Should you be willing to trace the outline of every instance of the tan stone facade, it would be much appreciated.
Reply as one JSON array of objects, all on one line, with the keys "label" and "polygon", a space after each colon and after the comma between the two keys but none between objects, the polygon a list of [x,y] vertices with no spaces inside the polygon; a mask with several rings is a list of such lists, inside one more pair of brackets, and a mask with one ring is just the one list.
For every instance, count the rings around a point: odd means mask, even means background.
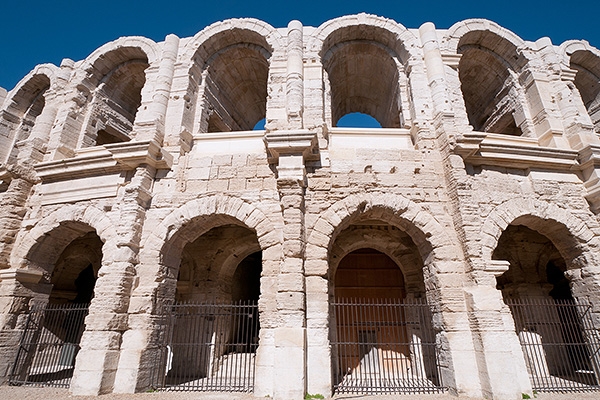
[{"label": "tan stone facade", "polygon": [[[302,399],[305,393],[333,393],[332,313],[330,305],[338,288],[372,297],[392,295],[371,277],[353,283],[352,272],[335,280],[338,266],[350,254],[384,254],[402,270],[393,296],[426,300],[433,315],[431,323],[444,384],[456,395],[514,400],[532,391],[525,359],[506,298],[571,297],[600,311],[600,225],[597,214],[600,207],[600,51],[584,41],[568,41],[557,47],[544,38],[530,43],[488,20],[467,20],[441,31],[429,23],[411,30],[390,19],[362,14],[333,19],[314,29],[295,21],[278,30],[259,20],[239,19],[215,23],[188,39],[169,35],[161,44],[142,37],[126,37],[104,45],[83,61],[39,65],[10,92],[0,93],[0,375],[7,377],[25,321],[23,315],[36,304],[71,302],[82,293],[76,281],[86,268],[96,279],[70,389],[75,394],[127,393],[149,389],[162,306],[180,300],[231,301],[244,297],[252,276],[238,273],[242,260],[260,256],[259,303],[260,332],[256,357],[254,395],[279,399]],[[373,116],[383,128],[336,128],[339,118],[355,111]],[[251,130],[264,117],[265,130]]]}]

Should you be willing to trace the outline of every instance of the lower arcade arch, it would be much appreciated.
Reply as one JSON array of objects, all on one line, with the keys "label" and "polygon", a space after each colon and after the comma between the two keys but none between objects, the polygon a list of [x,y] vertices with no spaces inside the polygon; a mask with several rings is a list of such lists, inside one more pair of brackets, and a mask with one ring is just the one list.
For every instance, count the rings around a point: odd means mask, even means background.
[{"label": "lower arcade arch", "polygon": [[255,232],[247,227],[232,223],[217,226],[205,231],[198,229],[201,234],[197,236],[189,234],[193,229],[182,235],[177,247],[181,248],[177,283],[172,306],[167,313],[168,334],[165,338],[165,363],[164,380],[156,385],[178,389],[203,391],[208,390],[245,391],[252,390],[254,378],[254,363],[260,328],[258,305],[262,267],[262,253]]},{"label": "lower arcade arch", "polygon": [[407,233],[397,227],[382,221],[362,220],[350,225],[336,237],[330,252],[330,298],[331,310],[330,335],[332,346],[333,387],[335,393],[380,393],[435,392],[443,389],[441,380],[431,313],[425,299],[424,266],[418,247]]},{"label": "lower arcade arch", "polygon": [[497,278],[497,289],[501,291],[504,301],[510,309],[514,322],[515,330],[520,342],[527,369],[533,389],[547,391],[566,391],[591,389],[599,385],[600,360],[596,355],[600,349],[600,343],[595,339],[597,330],[591,317],[591,306],[585,299],[574,296],[569,279],[569,267],[573,261],[564,257],[558,247],[564,247],[564,243],[557,245],[545,235],[543,230],[539,231],[516,222],[504,230],[492,255],[493,259],[507,261],[508,269]]},{"label": "lower arcade arch", "polygon": [[29,312],[9,380],[14,384],[41,383],[48,386],[69,387],[75,366],[76,357],[80,349],[80,343],[85,327],[85,319],[88,313],[89,305],[94,296],[95,285],[102,262],[104,243],[93,228],[81,222],[68,221],[61,223],[58,227],[47,233],[33,246],[27,255],[26,260],[30,267],[43,271],[41,278],[37,284],[31,286],[34,306]]}]

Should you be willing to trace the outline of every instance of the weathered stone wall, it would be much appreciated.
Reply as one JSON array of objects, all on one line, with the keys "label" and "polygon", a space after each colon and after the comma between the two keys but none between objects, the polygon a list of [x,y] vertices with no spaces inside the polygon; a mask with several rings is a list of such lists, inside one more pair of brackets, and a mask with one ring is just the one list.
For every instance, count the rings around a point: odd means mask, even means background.
[{"label": "weathered stone wall", "polygon": [[[27,309],[67,295],[65,277],[78,275],[87,245],[101,249],[101,263],[92,260],[97,279],[71,387],[74,394],[142,391],[149,387],[163,307],[177,300],[231,300],[233,275],[240,262],[253,253],[261,252],[259,347],[256,356],[255,395],[286,399],[303,398],[305,393],[332,394],[332,331],[335,327],[329,304],[335,297],[335,273],[341,258],[358,249],[373,249],[387,255],[402,271],[408,298],[426,298],[432,314],[443,382],[456,395],[514,400],[532,391],[512,317],[498,285],[517,270],[519,256],[542,269],[547,259],[534,256],[537,242],[545,243],[569,282],[573,298],[590,302],[600,323],[600,271],[598,265],[600,188],[598,166],[598,93],[589,88],[600,86],[600,51],[586,42],[570,41],[557,47],[545,39],[529,43],[489,20],[467,20],[441,31],[428,22],[418,29],[407,29],[393,20],[364,14],[333,19],[314,29],[295,21],[278,30],[259,20],[237,19],[213,24],[189,39],[169,35],[160,44],[141,37],[122,38],[103,46],[83,61],[64,60],[61,66],[39,65],[0,101],[0,375],[6,379]],[[383,128],[337,128],[338,119],[355,111],[373,116]],[[540,272],[526,289],[549,297],[550,284]],[[521,228],[526,245],[520,254],[509,237]],[[265,130],[251,130],[264,118]]]}]

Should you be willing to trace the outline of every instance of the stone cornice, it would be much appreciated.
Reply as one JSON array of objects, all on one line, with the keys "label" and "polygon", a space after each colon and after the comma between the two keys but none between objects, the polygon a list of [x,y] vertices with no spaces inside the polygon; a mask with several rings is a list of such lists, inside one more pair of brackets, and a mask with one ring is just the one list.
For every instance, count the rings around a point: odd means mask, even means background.
[{"label": "stone cornice", "polygon": [[488,134],[480,132],[473,132],[459,136],[454,149],[455,153],[461,155],[465,162],[474,165],[481,165],[498,166],[512,168],[536,168],[552,170],[580,170],[581,166],[579,162],[579,151],[545,147],[539,146],[537,139],[495,134]]},{"label": "stone cornice", "polygon": [[161,147],[154,141],[134,141],[125,143],[111,144],[78,150],[76,156],[72,158],[39,163],[34,166],[37,175],[43,182],[47,182],[106,173],[131,170],[141,165],[148,165],[158,169],[170,169],[172,162],[172,156],[166,152],[162,151]]}]

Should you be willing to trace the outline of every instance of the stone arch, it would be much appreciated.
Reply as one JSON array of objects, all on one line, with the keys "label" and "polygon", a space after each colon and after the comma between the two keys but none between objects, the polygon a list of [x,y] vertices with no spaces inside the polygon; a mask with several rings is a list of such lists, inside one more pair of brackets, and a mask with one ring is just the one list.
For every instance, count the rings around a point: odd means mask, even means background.
[{"label": "stone arch", "polygon": [[423,261],[420,256],[411,252],[407,253],[406,250],[410,249],[410,243],[406,243],[405,233],[396,228],[388,227],[384,230],[375,230],[365,227],[366,228],[351,232],[346,235],[342,234],[337,236],[335,243],[330,252],[329,273],[331,282],[333,281],[340,263],[344,257],[355,251],[369,248],[384,254],[392,260],[399,268],[404,280],[404,290],[412,295],[418,294],[420,296],[426,292],[423,286]]},{"label": "stone arch", "polygon": [[460,22],[450,28],[442,43],[446,51],[453,54],[461,54],[458,71],[465,106],[470,124],[478,131],[508,134],[518,136],[524,135],[529,136],[534,134],[525,88],[521,84],[521,74],[529,60],[526,52],[520,50],[526,47],[524,41],[513,33],[490,21],[478,19]]},{"label": "stone arch", "polygon": [[592,46],[586,41],[573,41],[564,42],[560,47],[560,53],[563,63],[566,67],[576,71],[576,73],[573,83],[579,92],[582,101],[595,127],[596,132],[600,132],[600,50]]},{"label": "stone arch", "polygon": [[[365,215],[368,221],[383,221],[404,231],[410,238],[414,251],[421,260],[421,270],[416,273],[424,284],[409,284],[410,279],[405,281],[406,289],[411,291],[411,296],[427,298],[433,317],[425,324],[432,323],[424,329],[436,336],[438,343],[449,343],[444,331],[453,325],[455,318],[447,318],[440,303],[449,291],[462,294],[462,283],[456,280],[444,285],[449,271],[455,274],[464,269],[460,248],[454,243],[441,223],[433,216],[416,203],[400,195],[385,193],[365,193],[351,195],[334,203],[322,213],[309,232],[305,252],[306,256],[305,269],[307,291],[312,294],[306,298],[307,308],[307,324],[314,326],[313,330],[319,339],[309,338],[308,360],[331,359],[333,372],[336,367],[336,354],[329,344],[336,334],[331,321],[332,312],[329,308],[334,298],[331,281],[331,252],[336,241],[346,229],[356,222],[360,222],[360,216]],[[330,388],[335,383],[321,376],[309,375],[309,386],[317,388]],[[452,387],[455,380],[451,367],[441,372],[445,382]],[[452,365],[451,346],[442,345],[440,349]],[[465,312],[464,306],[458,299],[452,312],[461,313]]]},{"label": "stone arch", "polygon": [[[201,64],[207,61],[209,57],[221,50],[235,43],[246,42],[255,44],[263,47],[271,53],[283,48],[283,40],[281,35],[274,27],[263,21],[252,18],[242,18],[240,19],[228,19],[220,22],[216,22],[210,25],[199,32],[186,44],[181,56],[181,61],[185,63],[191,63],[195,62]],[[238,34],[232,35],[232,31]]]},{"label": "stone arch", "polygon": [[367,14],[359,14],[353,16],[341,17],[327,22],[320,26],[313,35],[307,46],[315,54],[319,54],[324,71],[327,104],[330,109],[326,111],[328,121],[334,127],[343,116],[356,112],[372,116],[383,128],[405,128],[409,126],[406,122],[410,117],[408,102],[409,97],[408,80],[409,63],[423,58],[418,51],[419,45],[414,35],[401,25],[394,21]]},{"label": "stone arch", "polygon": [[78,68],[73,82],[77,90],[76,95],[79,99],[75,102],[87,104],[84,112],[89,118],[81,118],[82,134],[75,144],[75,139],[71,139],[68,147],[87,147],[128,141],[132,139],[134,123],[139,109],[151,101],[151,85],[147,85],[148,67],[160,63],[160,52],[158,46],[152,40],[141,37],[123,37],[102,46],[85,59]]},{"label": "stone arch", "polygon": [[4,103],[3,110],[7,111],[18,116],[26,110],[30,104],[27,103],[44,91],[56,84],[57,76],[59,68],[52,64],[42,64],[37,66],[22,79],[17,84],[8,94]]},{"label": "stone arch", "polygon": [[100,47],[88,56],[82,63],[80,67],[80,71],[89,71],[93,68],[97,70],[93,75],[99,80],[112,70],[115,66],[132,59],[141,58],[146,58],[148,64],[152,65],[160,61],[160,51],[158,45],[150,39],[144,37],[134,36],[129,37],[123,37],[107,43]]},{"label": "stone arch", "polygon": [[600,244],[591,227],[584,221],[567,210],[550,203],[538,200],[528,199],[513,199],[505,202],[496,207],[488,216],[484,222],[480,231],[481,243],[481,255],[484,262],[489,263],[492,259],[492,255],[500,237],[506,228],[513,223],[523,225],[540,233],[552,241],[567,263],[567,269],[574,269],[597,264],[597,256],[593,254],[600,248]]},{"label": "stone arch", "polygon": [[[104,248],[103,252],[106,254],[116,251],[117,234],[114,228],[114,223],[108,218],[104,212],[91,205],[70,205],[61,208],[53,212],[41,220],[25,235],[19,238],[15,245],[15,250],[11,256],[11,266],[14,268],[27,268],[31,267],[36,268],[36,266],[31,264],[30,258],[33,252],[44,248],[51,252],[61,251],[53,240],[45,240],[46,237],[55,233],[62,228],[67,233],[64,239],[67,243],[71,235],[75,235],[77,231],[71,228],[64,226],[69,223],[75,223],[74,229],[78,227],[82,229],[86,226],[96,231],[97,234],[104,243]],[[53,250],[49,250],[53,247],[58,247]]]},{"label": "stone arch", "polygon": [[350,15],[337,18],[327,21],[318,27],[312,35],[312,39],[307,44],[308,51],[318,53],[323,57],[326,51],[338,42],[343,41],[343,39],[335,36],[348,28],[371,27],[368,39],[378,42],[392,50],[399,56],[403,63],[407,62],[411,58],[421,58],[419,51],[420,46],[418,38],[402,25],[393,20],[366,13],[359,13],[361,14]]},{"label": "stone arch", "polygon": [[[505,55],[513,53],[520,48],[525,47],[525,42],[518,35],[494,22],[486,19],[468,19],[456,23],[450,27],[440,42],[441,50],[447,52],[454,54],[458,54],[461,43],[469,33],[474,33],[478,35],[473,38],[483,39],[482,46],[493,49],[498,45],[497,40],[504,41],[510,45],[501,53]],[[494,35],[484,39],[480,35],[484,32],[488,32]]]},{"label": "stone arch", "polygon": [[[384,218],[392,224],[404,230],[412,239],[419,250],[425,265],[432,264],[442,260],[449,261],[458,261],[460,257],[460,250],[450,239],[441,224],[430,214],[417,204],[400,195],[370,193],[359,195],[352,195],[335,203],[320,216],[308,237],[306,251],[308,264],[313,260],[328,260],[330,249],[337,235],[350,224],[355,217],[368,211],[373,211],[372,218]],[[313,275],[327,276],[328,271],[322,270],[311,271]]]},{"label": "stone arch", "polygon": [[[275,224],[258,208],[239,198],[222,194],[208,196],[190,201],[173,211],[163,219],[144,242],[143,247],[148,250],[145,253],[147,262],[155,262],[161,260],[163,251],[167,249],[173,241],[176,235],[193,235],[186,231],[186,226],[190,227],[190,223],[203,219],[208,221],[203,233],[216,226],[227,223],[242,225],[255,232],[262,251],[274,245],[282,243],[283,239],[275,228]],[[194,232],[195,237],[202,233]]]},{"label": "stone arch", "polygon": [[3,123],[0,123],[0,162],[7,162],[12,163],[18,152],[16,145],[19,141],[27,139],[30,135],[37,118],[42,112],[47,103],[46,92],[57,84],[58,68],[50,63],[37,66],[10,91],[1,108]]},{"label": "stone arch", "polygon": [[189,76],[187,101],[192,103],[186,112],[193,113],[194,126],[189,128],[196,132],[219,132],[252,130],[258,121],[266,117],[267,89],[270,72],[270,62],[274,52],[284,52],[280,33],[271,26],[261,21],[253,19],[232,19],[211,25],[197,34],[185,46],[179,58]]},{"label": "stone arch", "polygon": [[565,66],[569,66],[571,57],[575,52],[582,51],[587,51],[593,54],[600,59],[600,50],[592,45],[588,42],[584,40],[569,40],[562,43],[559,47],[559,53],[562,62]]}]

